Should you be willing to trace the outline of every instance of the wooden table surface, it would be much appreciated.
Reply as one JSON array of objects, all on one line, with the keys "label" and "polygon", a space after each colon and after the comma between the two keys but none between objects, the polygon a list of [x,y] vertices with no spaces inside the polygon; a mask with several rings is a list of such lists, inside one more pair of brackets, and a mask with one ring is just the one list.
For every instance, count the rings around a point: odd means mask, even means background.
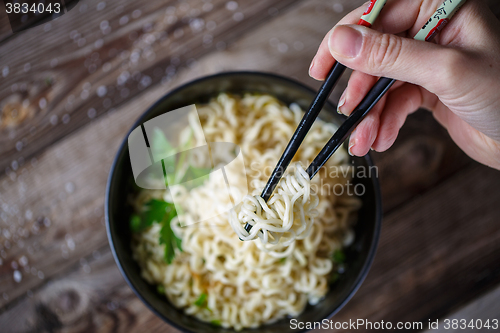
[{"label": "wooden table surface", "polygon": [[[0,332],[131,332],[149,330],[172,332],[176,331],[154,315],[133,293],[120,274],[110,252],[104,224],[104,203],[105,185],[112,160],[127,131],[145,109],[174,87],[198,77],[223,71],[242,69],[274,72],[295,78],[313,87],[320,85],[307,76],[308,65],[325,33],[344,15],[364,2],[357,0],[263,0],[121,1],[82,0],[68,13],[58,19],[13,35],[8,28],[4,7],[0,8],[0,106],[2,111],[0,127]],[[494,290],[500,283],[500,173],[476,163],[461,152],[427,111],[419,111],[409,117],[394,147],[385,153],[373,154],[380,171],[385,215],[379,249],[369,276],[353,299],[335,317],[336,321],[362,318],[372,321],[427,321],[445,316]],[[331,97],[336,102],[346,83],[346,75]],[[500,4],[495,0],[489,0],[490,7],[500,17]]]}]

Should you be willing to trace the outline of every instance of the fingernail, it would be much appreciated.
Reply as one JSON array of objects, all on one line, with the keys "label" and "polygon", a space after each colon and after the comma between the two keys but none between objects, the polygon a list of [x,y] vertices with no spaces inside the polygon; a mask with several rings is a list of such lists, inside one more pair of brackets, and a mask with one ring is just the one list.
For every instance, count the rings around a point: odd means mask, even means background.
[{"label": "fingernail", "polygon": [[339,114],[343,114],[341,110],[339,109],[345,104],[346,100],[346,90],[344,90],[343,94],[342,94],[338,104],[337,111]]},{"label": "fingernail", "polygon": [[311,71],[313,67],[315,62],[315,58],[314,57],[310,65],[308,73],[310,77],[312,77],[311,72]]},{"label": "fingernail", "polygon": [[344,57],[350,58],[354,58],[360,53],[362,46],[363,40],[363,36],[360,31],[350,27],[341,25],[335,27],[332,32],[328,42],[329,47],[330,51]]},{"label": "fingernail", "polygon": [[354,142],[350,142],[348,150],[348,154],[351,156],[354,156],[351,150],[353,146],[354,148],[355,144]]},{"label": "fingernail", "polygon": [[351,133],[350,138],[348,152],[350,156],[355,156],[352,153],[351,149],[355,146],[356,142],[356,136],[355,138],[356,129]]}]

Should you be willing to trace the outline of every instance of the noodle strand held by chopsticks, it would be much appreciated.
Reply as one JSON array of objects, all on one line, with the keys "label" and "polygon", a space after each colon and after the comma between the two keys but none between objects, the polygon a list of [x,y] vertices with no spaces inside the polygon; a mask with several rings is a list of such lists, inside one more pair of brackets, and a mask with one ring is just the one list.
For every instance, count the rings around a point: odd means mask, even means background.
[{"label": "noodle strand held by chopsticks", "polygon": [[[272,256],[279,258],[286,257],[286,248],[295,241],[306,238],[310,234],[314,218],[317,214],[316,208],[319,203],[318,195],[311,191],[311,183],[308,175],[300,163],[295,163],[290,166],[291,171],[295,168],[294,174],[289,173],[282,179],[267,203],[258,195],[251,196],[247,195],[240,207],[239,212],[233,211],[229,221],[232,227],[240,239],[244,241],[252,240],[259,238],[262,243],[259,247]],[[244,225],[248,222],[253,226],[250,233],[245,230]]]}]

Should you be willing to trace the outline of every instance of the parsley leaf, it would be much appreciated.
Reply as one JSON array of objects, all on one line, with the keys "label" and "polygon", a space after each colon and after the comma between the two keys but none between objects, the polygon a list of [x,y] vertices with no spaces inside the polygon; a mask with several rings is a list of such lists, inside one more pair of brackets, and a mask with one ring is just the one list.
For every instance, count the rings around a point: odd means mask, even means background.
[{"label": "parsley leaf", "polygon": [[177,150],[168,140],[163,133],[159,128],[155,127],[153,130],[151,141],[151,152],[155,158],[161,158],[163,166],[167,172],[175,172],[175,162],[176,164],[175,155],[177,154]]},{"label": "parsley leaf", "polygon": [[187,169],[185,174],[183,178],[183,180],[191,180],[199,178],[207,175],[211,172],[212,168],[200,168],[194,167],[190,165]]},{"label": "parsley leaf", "polygon": [[333,254],[333,260],[337,263],[344,263],[346,259],[345,253],[341,250],[336,250]]},{"label": "parsley leaf", "polygon": [[192,133],[186,143],[179,147],[180,152],[171,144],[160,129],[154,128],[151,148],[154,156],[164,157],[162,158],[167,184],[179,184],[187,181],[196,180],[191,183],[191,188],[197,187],[203,184],[212,169],[208,168],[195,167],[190,164],[189,158],[191,154],[190,149],[192,149]]},{"label": "parsley leaf", "polygon": [[139,214],[131,215],[130,226],[133,232],[140,232],[149,227],[154,223],[159,223],[161,226],[159,244],[165,244],[165,248],[164,259],[167,264],[171,264],[175,256],[175,247],[182,251],[182,245],[181,247],[182,240],[178,238],[172,230],[170,225],[171,221],[177,214],[174,204],[156,199],[152,199],[143,206],[143,211]]},{"label": "parsley leaf", "polygon": [[143,217],[144,223],[150,226],[155,222],[158,223],[162,222],[166,214],[169,215],[170,211],[173,210],[175,211],[174,205],[165,201],[156,199],[152,199],[144,205],[144,212]]},{"label": "parsley leaf", "polygon": [[130,226],[132,231],[135,232],[139,232],[143,229],[142,224],[142,222],[140,216],[136,214],[133,214],[131,217],[130,222]]},{"label": "parsley leaf", "polygon": [[330,276],[329,283],[332,284],[336,282],[337,282],[340,277],[339,273],[335,272],[332,272]]},{"label": "parsley leaf", "polygon": [[193,304],[201,308],[208,308],[207,305],[207,296],[209,296],[205,293],[202,293],[199,297]]},{"label": "parsley leaf", "polygon": [[[180,152],[171,144],[160,129],[154,127],[151,143],[151,149],[154,155],[158,157],[163,157],[162,162],[163,169],[167,184],[177,184],[182,182],[191,181],[190,187],[192,188],[202,185],[207,178],[211,170],[208,168],[198,168],[190,165],[189,153],[189,149],[192,145],[192,132],[188,141],[179,148]],[[164,259],[167,264],[171,264],[175,256],[175,247],[182,251],[182,240],[178,238],[172,230],[170,224],[172,219],[178,215],[174,204],[166,202],[162,200],[152,199],[144,205],[142,211],[137,214],[132,215],[130,221],[130,227],[133,232],[141,232],[156,223],[161,225],[159,244],[165,245]]]},{"label": "parsley leaf", "polygon": [[173,205],[161,200],[156,199],[152,199],[144,205],[142,211],[138,214],[132,214],[130,221],[130,226],[133,232],[140,232],[146,229],[151,226],[154,222],[158,223],[162,221],[165,214],[166,210],[169,205]]},{"label": "parsley leaf", "polygon": [[164,295],[165,293],[165,289],[163,285],[158,285],[157,288],[157,292],[160,294]]},{"label": "parsley leaf", "polygon": [[181,241],[174,233],[171,228],[170,222],[177,214],[173,206],[169,213],[167,213],[163,219],[162,223],[162,227],[160,233],[159,244],[165,244],[164,258],[167,264],[171,264],[175,256],[175,250],[176,246],[182,252]]},{"label": "parsley leaf", "polygon": [[213,320],[209,323],[212,325],[217,326],[221,326],[221,321],[219,320]]},{"label": "parsley leaf", "polygon": [[153,131],[153,134],[151,142],[151,149],[154,156],[163,156],[163,157],[175,154],[177,153],[177,151],[168,140],[163,133],[159,128],[155,127]]},{"label": "parsley leaf", "polygon": [[212,168],[202,168],[194,167],[190,165],[187,169],[182,179],[182,182],[185,182],[190,181],[190,188],[194,188],[200,186],[207,180],[208,180],[209,174],[212,170]]}]

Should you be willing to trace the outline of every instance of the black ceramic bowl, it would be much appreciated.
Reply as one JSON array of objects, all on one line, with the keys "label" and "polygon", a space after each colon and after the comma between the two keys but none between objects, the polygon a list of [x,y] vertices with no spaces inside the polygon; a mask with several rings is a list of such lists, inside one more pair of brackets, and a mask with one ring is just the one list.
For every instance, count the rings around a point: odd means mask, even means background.
[{"label": "black ceramic bowl", "polygon": [[[233,330],[219,328],[197,320],[172,306],[164,297],[159,295],[154,287],[141,278],[139,265],[132,259],[131,242],[131,234],[128,222],[132,210],[126,203],[127,194],[132,190],[132,172],[127,141],[125,137],[113,163],[108,181],[105,206],[108,237],[115,260],[125,279],[136,294],[151,310],[168,323],[184,331],[201,333],[212,332],[233,332]],[[331,287],[324,300],[314,306],[308,306],[302,314],[296,319],[300,322],[318,322],[335,314],[347,303],[357,290],[366,276],[374,257],[379,237],[381,222],[381,204],[378,180],[374,178],[354,179],[365,186],[365,193],[361,198],[363,202],[355,229],[355,243],[346,250],[346,271]],[[237,94],[248,92],[271,94],[287,104],[294,102],[307,109],[316,92],[294,80],[271,74],[255,72],[230,72],[205,77],[186,84],[170,92],[148,109],[131,128],[131,130],[148,120],[168,111],[195,103],[204,103],[221,92],[227,92]],[[241,331],[246,332],[301,332],[297,329],[291,330],[289,318],[270,325],[263,325],[258,329]],[[319,116],[324,120],[339,124],[342,120],[331,103],[327,104]],[[373,166],[370,157],[353,158],[354,165],[368,167]]]}]

